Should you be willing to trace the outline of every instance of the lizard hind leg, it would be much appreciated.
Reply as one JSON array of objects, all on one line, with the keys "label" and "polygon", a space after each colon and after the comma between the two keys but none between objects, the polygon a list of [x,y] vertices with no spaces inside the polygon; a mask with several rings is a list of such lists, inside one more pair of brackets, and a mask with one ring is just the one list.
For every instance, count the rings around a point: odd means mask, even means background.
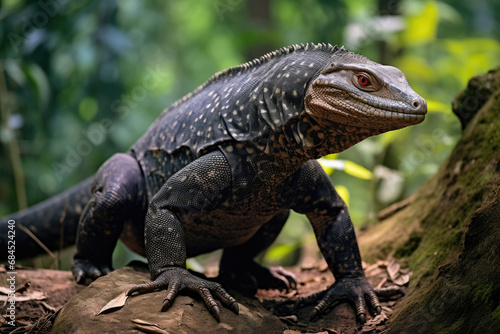
[{"label": "lizard hind leg", "polygon": [[125,154],[115,154],[102,165],[96,174],[91,187],[91,198],[85,207],[79,222],[77,234],[76,249],[72,267],[73,274],[78,284],[87,284],[99,277],[112,271],[111,257],[117,241],[122,231],[125,222],[137,223],[144,218],[146,211],[146,203],[142,173],[138,163],[133,157]]},{"label": "lizard hind leg", "polygon": [[295,276],[281,267],[271,267],[267,268],[260,265],[253,260],[255,256],[269,247],[277,237],[285,223],[289,215],[289,210],[284,210],[275,216],[258,230],[256,234],[249,240],[243,244],[233,247],[224,250],[223,256],[221,260],[218,280],[225,286],[253,296],[259,288],[264,289],[280,289],[287,290],[296,288],[296,283]]}]

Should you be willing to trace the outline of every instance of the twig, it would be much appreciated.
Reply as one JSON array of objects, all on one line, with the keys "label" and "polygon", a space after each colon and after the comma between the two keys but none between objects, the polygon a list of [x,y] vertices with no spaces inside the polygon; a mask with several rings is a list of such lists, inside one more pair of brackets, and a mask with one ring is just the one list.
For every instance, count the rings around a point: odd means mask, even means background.
[{"label": "twig", "polygon": [[59,268],[59,264],[60,260],[59,256],[61,253],[64,247],[63,248],[64,242],[64,229],[65,217],[66,217],[69,206],[69,202],[66,202],[66,204],[59,221],[60,225],[60,235],[59,250],[56,261],[56,270],[60,269]]},{"label": "twig", "polygon": [[[27,201],[23,169],[18,143],[14,135],[8,142],[10,157],[12,165],[16,188],[17,199],[19,210],[25,209],[27,206]],[[0,108],[4,124],[7,129],[9,128],[9,110],[8,95],[3,65],[0,61],[0,96],[1,104]]]},{"label": "twig", "polygon": [[51,251],[50,250],[45,244],[41,241],[27,228],[21,224],[17,224],[17,226],[29,236],[39,245],[44,249],[46,253],[50,255],[53,259],[56,259],[56,255]]},{"label": "twig", "polygon": [[407,206],[416,198],[415,194],[414,194],[409,197],[386,208],[382,210],[378,213],[378,218],[379,220],[383,220],[391,216],[397,212],[403,209]]}]

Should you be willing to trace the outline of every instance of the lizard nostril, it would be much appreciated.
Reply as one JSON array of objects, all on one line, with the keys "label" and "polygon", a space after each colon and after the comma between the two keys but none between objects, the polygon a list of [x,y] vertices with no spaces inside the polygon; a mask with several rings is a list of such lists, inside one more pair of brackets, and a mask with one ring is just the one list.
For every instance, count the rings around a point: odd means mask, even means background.
[{"label": "lizard nostril", "polygon": [[418,101],[414,101],[412,105],[413,105],[414,108],[417,108],[421,105],[420,104]]}]

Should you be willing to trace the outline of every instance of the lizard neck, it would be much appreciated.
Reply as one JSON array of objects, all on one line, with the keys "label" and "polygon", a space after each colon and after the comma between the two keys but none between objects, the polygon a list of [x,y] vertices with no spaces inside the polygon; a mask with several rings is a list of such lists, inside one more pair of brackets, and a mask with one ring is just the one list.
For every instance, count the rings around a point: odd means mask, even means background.
[{"label": "lizard neck", "polygon": [[270,157],[274,164],[292,166],[296,169],[309,160],[314,159],[318,159],[326,155],[341,152],[370,136],[376,135],[385,131],[377,130],[337,123],[323,124],[304,112],[298,116],[290,119],[280,127],[259,138],[256,144],[257,148]]}]

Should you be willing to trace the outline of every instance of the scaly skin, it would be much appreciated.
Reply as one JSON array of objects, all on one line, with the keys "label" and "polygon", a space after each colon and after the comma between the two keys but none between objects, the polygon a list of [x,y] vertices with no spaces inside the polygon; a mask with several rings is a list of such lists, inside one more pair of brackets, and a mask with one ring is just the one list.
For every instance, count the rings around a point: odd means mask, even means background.
[{"label": "scaly skin", "polygon": [[[426,102],[410,88],[402,72],[393,67],[380,65],[344,49],[325,45],[308,44],[281,49],[245,64],[218,73],[197,89],[166,110],[126,154],[116,154],[103,164],[95,176],[91,188],[91,198],[86,203],[80,218],[73,272],[79,283],[87,282],[111,271],[111,254],[119,236],[134,251],[147,256],[153,282],[134,287],[129,293],[144,293],[159,289],[168,290],[162,311],[171,307],[179,290],[185,288],[198,292],[211,312],[218,321],[220,312],[215,297],[237,314],[238,304],[219,284],[191,275],[185,264],[188,257],[222,248],[224,252],[220,268],[220,280],[225,286],[238,287],[253,292],[258,288],[295,288],[295,277],[281,268],[264,268],[253,262],[253,257],[269,246],[279,233],[291,209],[306,215],[312,224],[321,250],[336,280],[331,287],[300,302],[316,302],[313,318],[338,301],[354,303],[360,323],[366,319],[368,305],[378,314],[381,307],[375,292],[365,279],[353,226],[345,204],[337,194],[331,181],[314,159],[344,150],[367,137],[419,123],[425,118]],[[35,213],[29,210],[20,221],[25,225],[33,225]],[[73,197],[69,205],[84,205]]]}]

